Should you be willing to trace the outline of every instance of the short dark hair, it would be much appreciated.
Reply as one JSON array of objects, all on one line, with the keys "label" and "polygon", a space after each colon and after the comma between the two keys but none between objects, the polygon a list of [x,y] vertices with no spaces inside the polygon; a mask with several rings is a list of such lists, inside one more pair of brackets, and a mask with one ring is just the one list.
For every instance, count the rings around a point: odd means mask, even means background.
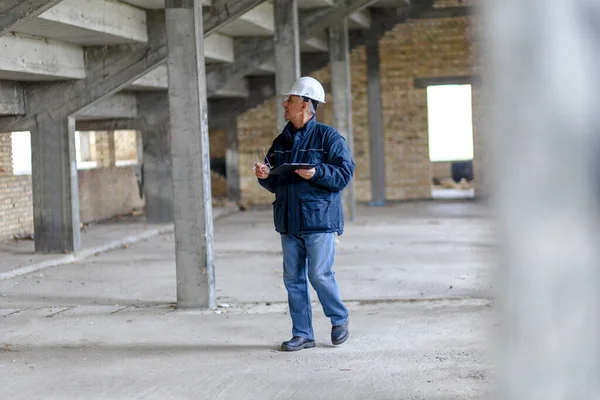
[{"label": "short dark hair", "polygon": [[307,102],[311,102],[315,111],[316,112],[318,108],[318,104],[320,104],[315,100],[311,99],[305,96],[303,96],[304,101]]}]

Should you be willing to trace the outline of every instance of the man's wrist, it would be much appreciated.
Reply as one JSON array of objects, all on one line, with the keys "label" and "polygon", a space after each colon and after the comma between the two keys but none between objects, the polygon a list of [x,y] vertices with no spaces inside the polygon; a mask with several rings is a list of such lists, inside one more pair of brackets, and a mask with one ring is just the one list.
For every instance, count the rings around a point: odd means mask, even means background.
[{"label": "man's wrist", "polygon": [[321,165],[316,165],[315,168],[315,172],[313,176],[308,180],[313,181],[319,179],[319,177],[321,169]]}]

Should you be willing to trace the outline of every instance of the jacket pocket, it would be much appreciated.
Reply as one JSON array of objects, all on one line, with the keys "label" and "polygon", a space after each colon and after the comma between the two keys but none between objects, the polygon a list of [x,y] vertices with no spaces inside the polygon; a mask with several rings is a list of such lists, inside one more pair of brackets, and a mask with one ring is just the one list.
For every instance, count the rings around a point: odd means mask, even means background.
[{"label": "jacket pocket", "polygon": [[301,229],[305,231],[318,230],[327,230],[331,229],[330,224],[331,224],[330,207],[330,200],[316,199],[318,200],[301,200]]},{"label": "jacket pocket", "polygon": [[285,205],[283,200],[277,200],[272,203],[273,205],[273,214],[275,230],[281,233],[285,233]]}]

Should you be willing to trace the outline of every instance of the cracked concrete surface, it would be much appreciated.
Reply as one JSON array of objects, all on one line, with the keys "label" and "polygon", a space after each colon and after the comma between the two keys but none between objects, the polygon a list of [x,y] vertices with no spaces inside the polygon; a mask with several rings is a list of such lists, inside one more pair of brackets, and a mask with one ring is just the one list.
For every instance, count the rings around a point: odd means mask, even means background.
[{"label": "cracked concrete surface", "polygon": [[491,393],[495,368],[492,337],[496,320],[492,301],[493,289],[490,273],[496,257],[492,223],[482,206],[471,202],[457,203],[426,202],[391,205],[381,208],[360,208],[357,223],[349,224],[337,247],[336,276],[350,311],[351,337],[346,344],[335,348],[329,342],[329,325],[313,293],[313,309],[317,348],[289,354],[277,351],[280,342],[289,338],[291,330],[282,280],[280,246],[269,211],[252,211],[229,216],[216,222],[215,237],[217,297],[221,307],[216,310],[179,310],[175,308],[175,267],[172,235],[163,235],[73,264],[65,265],[0,282],[0,379],[3,397],[14,399],[218,399],[485,399]]}]

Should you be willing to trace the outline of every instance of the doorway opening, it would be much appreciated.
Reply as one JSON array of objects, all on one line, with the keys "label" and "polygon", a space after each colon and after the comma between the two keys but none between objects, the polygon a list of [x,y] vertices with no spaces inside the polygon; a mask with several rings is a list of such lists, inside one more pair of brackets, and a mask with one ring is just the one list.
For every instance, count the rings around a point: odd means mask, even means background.
[{"label": "doorway opening", "polygon": [[473,175],[473,160],[474,156],[473,139],[472,108],[471,84],[452,84],[450,85],[432,85],[427,87],[429,142],[429,153],[432,166],[432,198],[437,199],[465,199],[474,198]]}]

